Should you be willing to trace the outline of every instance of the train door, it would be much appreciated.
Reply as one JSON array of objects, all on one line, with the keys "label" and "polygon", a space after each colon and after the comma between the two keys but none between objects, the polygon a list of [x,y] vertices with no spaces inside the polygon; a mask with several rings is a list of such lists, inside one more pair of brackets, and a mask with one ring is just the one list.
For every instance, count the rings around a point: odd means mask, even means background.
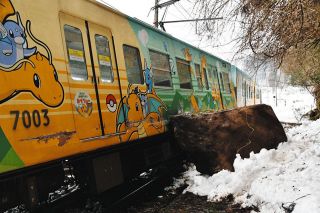
[{"label": "train door", "polygon": [[[116,65],[113,43],[112,33],[108,28],[89,22],[88,24],[91,44],[92,48],[92,54],[95,67],[95,71],[97,79],[97,87],[99,92],[99,96],[101,112],[103,127],[103,132],[106,136],[116,134],[117,109],[118,105],[121,99],[121,94],[118,80],[117,79],[118,76],[114,76],[116,69],[115,70]],[[119,132],[118,134],[126,133],[124,132]]]},{"label": "train door", "polygon": [[[108,83],[113,84],[113,77],[111,65],[112,64],[109,43],[111,34],[110,31],[102,29],[81,19],[62,13],[60,13],[60,20],[63,42],[64,40],[65,54],[69,79],[70,91],[73,109],[74,119],[78,137],[83,140],[99,137],[105,135],[105,128],[107,133],[115,132],[115,129],[108,129],[104,119],[107,113],[105,109],[101,109],[102,107],[101,101],[107,97],[104,97],[107,88],[103,83]],[[116,107],[114,100],[111,107]],[[119,86],[117,85],[117,91],[119,91]]]}]

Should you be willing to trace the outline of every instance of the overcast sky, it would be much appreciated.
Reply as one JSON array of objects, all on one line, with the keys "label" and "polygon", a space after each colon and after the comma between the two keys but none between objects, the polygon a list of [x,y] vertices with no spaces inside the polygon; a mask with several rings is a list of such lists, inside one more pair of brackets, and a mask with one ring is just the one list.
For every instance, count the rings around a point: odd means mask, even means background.
[{"label": "overcast sky", "polygon": [[[213,45],[211,45],[204,41],[200,41],[200,38],[196,34],[196,28],[194,22],[189,22],[185,23],[179,23],[165,24],[166,32],[186,42],[190,43],[195,46],[205,50],[219,57],[236,64],[241,67],[241,63],[237,62],[231,61],[235,51],[231,46],[216,48],[212,48]],[[119,10],[124,13],[130,16],[135,17],[152,25],[154,17],[154,11],[149,10],[155,5],[155,0],[98,0],[98,1],[106,3],[107,5]],[[189,0],[180,0],[180,1],[169,7],[165,18],[166,21],[174,20],[189,19],[191,18],[191,13],[193,5]],[[159,20],[161,20],[164,12],[164,8],[160,10]],[[166,0],[160,0],[160,3],[168,1]]]}]

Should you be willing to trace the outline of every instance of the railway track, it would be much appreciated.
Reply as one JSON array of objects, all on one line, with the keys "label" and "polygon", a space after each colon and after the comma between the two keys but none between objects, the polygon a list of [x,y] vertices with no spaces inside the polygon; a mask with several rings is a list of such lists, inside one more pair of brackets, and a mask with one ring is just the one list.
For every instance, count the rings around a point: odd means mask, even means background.
[{"label": "railway track", "polygon": [[49,194],[48,202],[42,204],[40,208],[30,211],[26,210],[25,206],[19,206],[8,211],[5,213],[29,213],[33,212],[38,213],[54,213],[58,212],[65,213],[86,213],[119,212],[127,212],[127,208],[134,204],[138,200],[143,200],[143,195],[144,197],[147,190],[149,194],[156,193],[162,189],[172,181],[172,177],[182,171],[182,158],[180,156],[170,161],[148,170],[140,174],[139,176],[127,181],[121,185],[113,188],[98,196],[89,194],[84,187],[80,186],[74,176],[67,171],[65,185],[56,191]]}]

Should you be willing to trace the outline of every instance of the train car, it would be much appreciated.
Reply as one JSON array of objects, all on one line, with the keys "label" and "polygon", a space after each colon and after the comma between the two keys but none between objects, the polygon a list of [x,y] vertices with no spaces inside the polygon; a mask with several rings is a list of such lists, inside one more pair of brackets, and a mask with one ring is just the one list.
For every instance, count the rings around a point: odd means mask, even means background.
[{"label": "train car", "polygon": [[237,106],[239,107],[257,104],[261,104],[261,92],[259,88],[256,83],[256,81],[252,79],[249,75],[238,68],[234,66],[233,67],[233,82],[234,80],[236,86],[235,90],[236,92]]},{"label": "train car", "polygon": [[168,110],[168,114],[174,114],[187,111],[197,111],[230,109],[235,107],[235,100],[233,88],[230,85],[229,75],[231,64],[215,56],[184,42],[177,39],[162,31],[155,29],[151,26],[135,19],[129,19],[129,22],[136,34],[140,43],[140,47],[145,56],[144,63],[152,65],[153,79],[153,87],[159,97],[163,100],[166,105]]},{"label": "train car", "polygon": [[140,172],[173,157],[174,150],[166,127],[170,115],[183,112],[214,111],[236,108],[239,87],[231,79],[231,64],[215,56],[177,39],[145,23],[92,0],[55,0],[48,1],[34,0],[0,0],[0,79],[1,83],[0,102],[0,211],[9,208],[23,202],[32,207],[46,200],[49,192],[55,190],[64,180],[64,172],[61,162],[67,160],[74,168],[82,182],[94,193],[100,193],[120,184]]}]

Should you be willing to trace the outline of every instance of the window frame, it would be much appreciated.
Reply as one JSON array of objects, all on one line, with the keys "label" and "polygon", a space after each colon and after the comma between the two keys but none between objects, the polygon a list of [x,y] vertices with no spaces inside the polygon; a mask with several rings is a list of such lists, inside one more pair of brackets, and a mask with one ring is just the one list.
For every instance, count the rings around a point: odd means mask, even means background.
[{"label": "window frame", "polygon": [[[229,94],[231,94],[231,85],[229,73],[223,72],[222,71],[222,75],[224,84],[224,91]],[[225,82],[225,79],[227,79],[227,82]]]},{"label": "window frame", "polygon": [[[141,57],[139,48],[128,44],[123,44],[122,46],[123,54],[126,70],[127,77],[127,81],[131,84],[138,84],[143,85],[145,82],[142,66]],[[141,81],[141,83],[137,83],[135,82],[131,83],[129,80],[129,78],[127,68],[126,59],[125,54],[124,47],[127,47],[132,48],[137,50],[138,62],[139,67],[140,71],[139,70]]]},{"label": "window frame", "polygon": [[222,75],[222,71],[221,73],[220,71],[219,76],[221,84],[222,91],[226,92],[225,91],[224,80]]},{"label": "window frame", "polygon": [[[112,84],[114,81],[114,75],[112,63],[112,55],[111,51],[110,44],[108,37],[104,35],[101,35],[97,33],[95,35],[94,33],[94,38],[96,49],[97,56],[97,60],[99,65],[100,77],[102,83],[107,84]],[[103,80],[102,76],[101,67],[98,50],[97,47],[98,49],[97,43],[97,39],[96,41],[97,36],[103,37],[107,40],[109,52],[110,56],[109,54],[110,60],[110,67],[111,81],[105,80]]]},{"label": "window frame", "polygon": [[242,79],[242,97],[246,97],[246,81],[243,81]]},{"label": "window frame", "polygon": [[[195,74],[198,86],[199,91],[200,90],[203,90],[204,86],[203,85],[202,77],[202,73],[200,64],[194,63],[195,70]],[[199,68],[198,71],[200,72],[197,72],[197,68]]]},{"label": "window frame", "polygon": [[[208,70],[208,75],[209,77],[208,82],[211,83],[212,86],[213,84],[213,66],[209,64],[208,67],[207,72]],[[210,82],[211,80],[212,82]]]},{"label": "window frame", "polygon": [[[80,28],[74,26],[69,24],[64,24],[63,27],[64,32],[64,37],[66,48],[66,50],[68,58],[68,65],[72,81],[88,81],[89,77],[88,69],[87,64],[86,58],[85,45],[83,37],[83,33]],[[83,61],[86,73],[86,78],[79,77],[75,77],[74,74],[76,74],[72,71],[73,69],[72,67],[71,69],[70,58],[70,54],[69,49],[72,49],[70,48],[69,48],[66,35],[66,26],[77,30],[80,32],[81,38],[82,47],[83,57]],[[79,51],[81,50],[77,50],[75,51]]]},{"label": "window frame", "polygon": [[[217,92],[220,90],[219,79],[219,74],[217,66],[213,65],[212,68],[213,79],[212,80],[214,91]],[[216,77],[216,81],[214,80]]]},{"label": "window frame", "polygon": [[[176,62],[176,67],[178,76],[180,89],[191,90],[193,90],[192,79],[191,70],[191,66],[190,61],[188,61],[177,57],[175,58]],[[188,66],[189,70],[188,69],[189,75],[187,76],[190,76],[190,81],[189,83],[191,88],[185,88],[181,87],[181,83],[180,78],[178,67],[177,64],[179,63],[184,64]]]},{"label": "window frame", "polygon": [[167,57],[168,61],[168,73],[170,74],[170,86],[162,86],[156,85],[155,78],[154,80],[155,75],[153,75],[153,77],[154,87],[161,88],[173,88],[172,74],[170,66],[170,55],[154,49],[149,48],[148,51],[149,51],[149,55],[153,71],[154,72],[155,70],[154,69],[158,70],[162,72],[167,72],[167,70],[166,70],[159,68],[155,68],[153,64],[151,59],[151,55],[150,52],[154,52],[154,53],[162,55]]},{"label": "window frame", "polygon": [[207,70],[204,66],[203,69],[202,69],[204,77],[205,85],[206,90],[209,90],[210,89],[209,84],[207,73]]}]

